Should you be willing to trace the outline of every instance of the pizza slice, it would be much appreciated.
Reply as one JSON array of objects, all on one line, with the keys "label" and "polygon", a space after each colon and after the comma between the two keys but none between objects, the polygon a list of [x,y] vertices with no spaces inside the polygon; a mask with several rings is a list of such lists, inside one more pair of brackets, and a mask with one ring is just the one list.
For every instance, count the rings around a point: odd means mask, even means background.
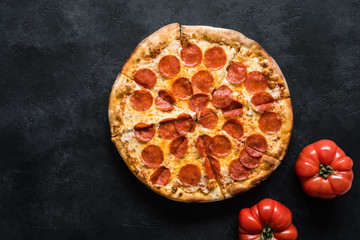
[{"label": "pizza slice", "polygon": [[259,152],[278,159],[283,159],[289,144],[291,135],[293,118],[291,102],[292,101],[288,98],[271,102],[266,111],[260,112],[254,111],[254,109],[249,107],[243,107],[243,114],[239,119],[244,128],[244,135],[241,140],[242,142],[246,144],[249,154],[255,157],[261,155]]},{"label": "pizza slice", "polygon": [[277,64],[258,43],[245,37],[242,41],[241,47],[234,59],[232,63],[227,70],[226,76],[223,82],[224,85],[231,85],[235,91],[241,92],[249,105],[266,104],[266,103],[290,97],[289,90],[285,79],[280,69]]},{"label": "pizza slice", "polygon": [[175,119],[165,119],[158,124],[146,125],[141,125],[132,130],[126,131],[112,139],[126,163],[136,177],[146,185],[156,192],[174,200],[194,202],[221,200],[223,196],[216,180],[209,177],[205,169],[205,165],[202,158],[200,158],[195,147],[195,138],[199,133],[197,128],[191,117],[182,114]]},{"label": "pizza slice", "polygon": [[226,122],[222,131],[217,131],[217,133],[203,134],[198,136],[196,143],[197,150],[203,159],[206,172],[209,177],[217,181],[225,198],[231,197],[248,190],[269,176],[272,171],[280,164],[280,161],[259,151],[259,156],[255,157],[251,156],[247,151],[246,144],[239,140],[243,134],[243,129],[241,123],[233,119]]},{"label": "pizza slice", "polygon": [[229,198],[246,191],[258,184],[269,176],[271,172],[275,170],[280,163],[280,161],[270,156],[264,154],[259,157],[251,157],[246,150],[245,144],[240,143],[235,147],[238,149],[224,159],[215,160],[217,158],[211,155],[204,157],[210,162],[215,174],[214,175],[220,187],[225,198]]}]

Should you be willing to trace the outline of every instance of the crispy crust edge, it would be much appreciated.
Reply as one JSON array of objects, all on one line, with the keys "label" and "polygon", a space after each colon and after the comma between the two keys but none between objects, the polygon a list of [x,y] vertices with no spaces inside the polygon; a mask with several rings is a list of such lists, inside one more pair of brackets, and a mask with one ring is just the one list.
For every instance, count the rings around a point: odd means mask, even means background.
[{"label": "crispy crust edge", "polygon": [[280,139],[279,138],[280,143],[280,147],[278,153],[274,157],[280,161],[284,158],[290,143],[291,136],[293,127],[293,111],[291,102],[291,98],[285,98],[287,99],[278,100],[284,102],[286,107],[285,115],[286,119],[283,124],[285,124],[284,125]]},{"label": "crispy crust edge", "polygon": [[274,158],[264,155],[265,157],[264,161],[265,169],[261,169],[261,171],[256,177],[245,180],[246,181],[235,182],[225,188],[225,197],[226,199],[234,197],[241,193],[243,193],[247,191],[261,183],[264,180],[269,177],[272,172],[278,167],[281,162],[281,161],[278,160]]},{"label": "crispy crust edge", "polygon": [[122,129],[123,124],[122,123],[122,115],[124,106],[121,104],[124,99],[132,94],[135,87],[136,86],[134,82],[126,76],[121,73],[120,72],[117,76],[112,88],[109,98],[108,109],[108,115],[109,123],[110,127],[111,137],[114,137],[120,134],[119,129]]},{"label": "crispy crust edge", "polygon": [[189,38],[192,38],[200,40],[205,40],[212,43],[225,44],[233,47],[237,50],[239,50],[242,41],[246,38],[244,35],[237,31],[229,29],[198,25],[181,25],[181,39],[185,45]]},{"label": "crispy crust edge", "polygon": [[219,185],[217,183],[217,190],[213,189],[211,193],[206,194],[201,192],[200,190],[196,191],[197,192],[188,193],[178,186],[176,193],[164,191],[161,187],[159,189],[155,186],[150,187],[153,191],[162,196],[164,196],[169,199],[180,202],[193,203],[191,202],[200,203],[211,202],[220,201],[224,199],[224,197],[222,193]]},{"label": "crispy crust edge", "polygon": [[128,59],[125,63],[121,71],[124,74],[132,78],[133,78],[135,68],[136,64],[142,59],[153,58],[160,54],[163,49],[167,46],[173,41],[180,41],[180,25],[177,23],[173,23],[163,27],[156,31],[146,38],[139,43]]}]

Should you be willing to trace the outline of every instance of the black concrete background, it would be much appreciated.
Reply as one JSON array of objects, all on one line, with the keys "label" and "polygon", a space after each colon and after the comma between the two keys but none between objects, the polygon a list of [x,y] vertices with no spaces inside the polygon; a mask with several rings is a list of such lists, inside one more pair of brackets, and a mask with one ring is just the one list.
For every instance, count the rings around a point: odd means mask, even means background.
[{"label": "black concrete background", "polygon": [[[359,161],[360,95],[360,1],[228,1],[221,3],[204,1],[159,1],[153,2],[108,0],[100,1],[17,1],[3,0],[0,4],[0,203],[0,239],[237,239],[237,215],[241,208],[248,207],[267,197],[280,201],[292,210],[294,223],[299,231],[299,239],[358,239],[360,207]],[[164,25],[173,22],[184,24],[198,24],[235,29],[256,40],[273,56],[282,69],[290,88],[294,106],[294,129],[289,150],[283,162],[273,175],[259,186],[242,195],[222,202],[203,204],[189,204],[173,202],[155,194],[140,183],[130,172],[120,158],[110,139],[107,115],[108,98],[114,79],[129,55],[141,40]],[[304,194],[294,172],[294,164],[302,148],[306,145],[322,138],[332,138],[354,161],[355,180],[351,190],[344,196],[328,201],[313,199]]]}]

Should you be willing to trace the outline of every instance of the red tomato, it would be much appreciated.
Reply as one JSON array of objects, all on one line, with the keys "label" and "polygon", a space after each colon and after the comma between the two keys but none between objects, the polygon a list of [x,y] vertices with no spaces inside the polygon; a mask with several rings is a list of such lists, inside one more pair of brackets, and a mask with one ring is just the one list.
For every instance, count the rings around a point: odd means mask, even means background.
[{"label": "red tomato", "polygon": [[331,140],[321,140],[309,145],[303,149],[296,163],[295,168],[297,174],[302,184],[302,186],[306,194],[310,196],[325,199],[330,199],[345,194],[351,187],[353,179],[353,173],[352,169],[353,163],[352,159],[346,156],[344,152]]},{"label": "red tomato", "polygon": [[270,199],[265,199],[250,208],[245,208],[240,211],[239,218],[239,225],[238,229],[239,233],[239,240],[274,240],[272,239],[281,240],[293,240],[297,239],[298,233],[296,228],[292,223],[292,214],[290,210],[286,207],[277,201]]}]

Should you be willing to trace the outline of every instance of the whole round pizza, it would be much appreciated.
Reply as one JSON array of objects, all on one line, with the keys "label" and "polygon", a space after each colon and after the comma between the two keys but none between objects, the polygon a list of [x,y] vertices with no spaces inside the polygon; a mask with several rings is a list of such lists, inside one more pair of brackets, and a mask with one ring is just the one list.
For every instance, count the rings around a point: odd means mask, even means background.
[{"label": "whole round pizza", "polygon": [[201,26],[184,26],[174,23],[160,29],[141,42],[124,65],[113,86],[109,102],[109,117],[112,139],[126,164],[136,177],[155,192],[173,200],[188,202],[201,202],[222,200],[246,191],[266,178],[279,164],[284,157],[290,140],[293,118],[290,95],[284,76],[276,63],[258,43],[233,30]]}]

